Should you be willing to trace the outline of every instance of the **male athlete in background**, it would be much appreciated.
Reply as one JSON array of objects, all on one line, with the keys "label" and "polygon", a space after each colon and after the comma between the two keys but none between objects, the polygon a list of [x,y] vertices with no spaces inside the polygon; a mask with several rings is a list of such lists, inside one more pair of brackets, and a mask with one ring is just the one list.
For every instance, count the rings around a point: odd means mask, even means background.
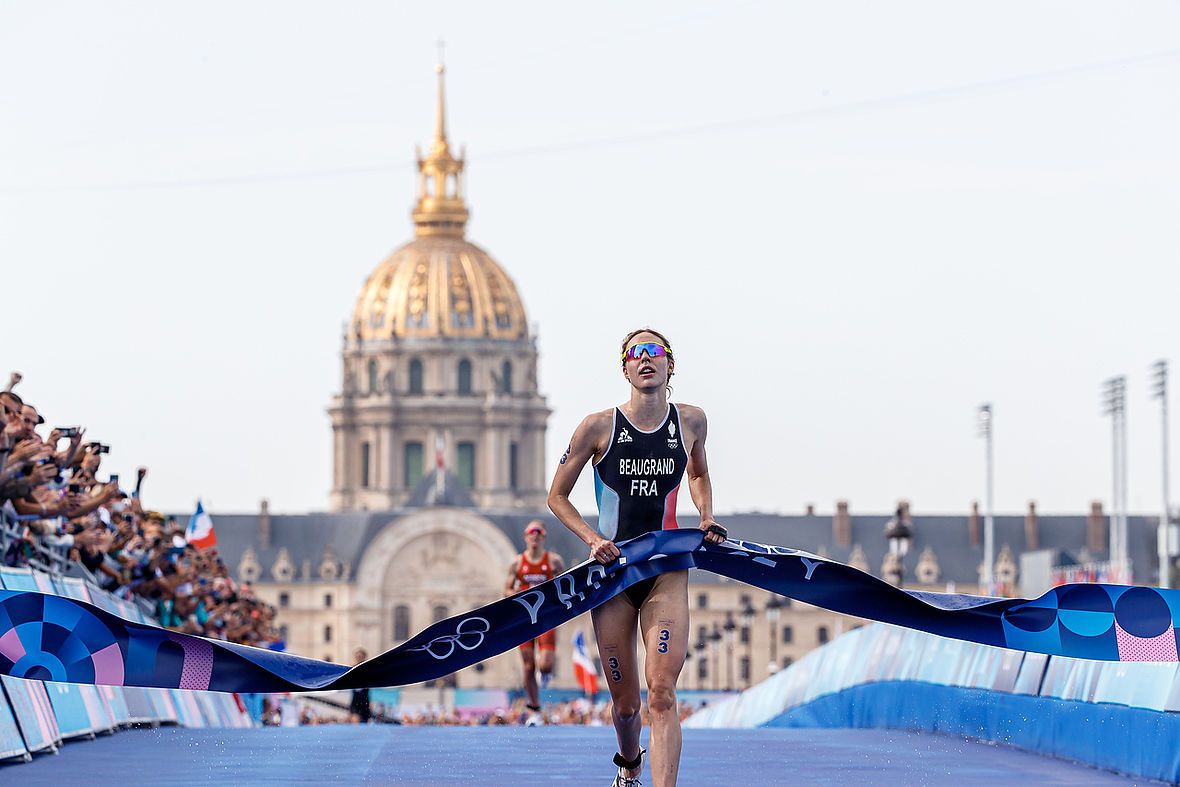
[{"label": "male athlete in background", "polygon": [[[543,549],[546,533],[542,522],[534,520],[525,527],[526,550],[511,561],[505,588],[505,597],[541,584],[566,570],[561,556]],[[525,724],[529,726],[535,726],[543,723],[539,698],[538,678],[535,672],[540,671],[540,687],[547,687],[553,669],[555,649],[555,632],[550,630],[537,638],[524,643],[519,649],[523,664],[525,689],[529,713]],[[534,656],[534,645],[540,656]]]}]

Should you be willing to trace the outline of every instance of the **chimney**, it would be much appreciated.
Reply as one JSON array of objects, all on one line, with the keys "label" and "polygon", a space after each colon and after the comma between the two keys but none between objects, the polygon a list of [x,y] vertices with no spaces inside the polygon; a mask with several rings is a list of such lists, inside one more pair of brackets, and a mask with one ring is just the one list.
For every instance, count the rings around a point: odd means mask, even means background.
[{"label": "chimney", "polygon": [[973,547],[977,547],[981,546],[981,528],[979,508],[979,501],[972,501],[972,510],[968,520],[968,527],[970,543]]},{"label": "chimney", "polygon": [[1087,547],[1092,553],[1099,554],[1106,553],[1109,547],[1107,529],[1107,522],[1101,501],[1092,501],[1091,510],[1087,520]]},{"label": "chimney", "polygon": [[807,504],[806,509],[806,516],[815,516],[815,509],[813,504]]},{"label": "chimney", "polygon": [[851,546],[851,525],[847,501],[842,500],[837,502],[836,507],[836,512],[833,518],[832,529],[834,544],[838,547],[847,547]]},{"label": "chimney", "polygon": [[260,506],[260,511],[258,517],[258,540],[261,548],[266,549],[270,547],[270,517],[268,507],[268,500],[262,499]]},{"label": "chimney", "polygon": [[1029,509],[1025,518],[1025,527],[1026,549],[1031,550],[1037,550],[1039,546],[1038,518],[1035,507],[1035,501],[1029,501]]}]

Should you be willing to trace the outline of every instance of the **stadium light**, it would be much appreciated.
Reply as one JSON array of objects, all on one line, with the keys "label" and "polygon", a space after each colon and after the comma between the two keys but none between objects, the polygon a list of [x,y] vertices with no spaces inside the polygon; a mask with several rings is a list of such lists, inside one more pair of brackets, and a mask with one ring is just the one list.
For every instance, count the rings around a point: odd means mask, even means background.
[{"label": "stadium light", "polygon": [[1167,392],[1167,360],[1160,360],[1151,366],[1151,398],[1159,398],[1161,407],[1162,463],[1162,507],[1160,521],[1157,533],[1157,549],[1159,560],[1159,587],[1166,588],[1170,586],[1170,555],[1169,542],[1170,520],[1169,481],[1169,454]]},{"label": "stadium light", "polygon": [[986,475],[986,501],[984,531],[984,547],[982,583],[986,593],[991,594],[994,583],[994,542],[993,479],[993,423],[994,415],[991,403],[984,403],[978,407],[978,436],[985,437]]},{"label": "stadium light", "polygon": [[1112,417],[1112,489],[1110,541],[1109,554],[1112,570],[1115,574],[1114,581],[1121,582],[1130,579],[1122,574],[1127,567],[1126,492],[1126,383],[1125,375],[1104,380],[1102,392],[1102,413]]}]

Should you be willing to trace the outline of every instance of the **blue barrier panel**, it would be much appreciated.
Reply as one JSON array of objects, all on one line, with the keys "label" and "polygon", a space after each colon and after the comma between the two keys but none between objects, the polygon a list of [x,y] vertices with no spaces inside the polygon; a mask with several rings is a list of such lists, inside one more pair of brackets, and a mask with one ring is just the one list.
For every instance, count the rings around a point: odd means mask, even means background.
[{"label": "blue barrier panel", "polygon": [[109,707],[103,700],[98,686],[88,686],[84,684],[79,684],[83,700],[86,706],[87,713],[91,721],[93,731],[97,733],[113,729],[116,725],[115,719]]},{"label": "blue barrier panel", "polygon": [[122,726],[130,723],[130,715],[127,706],[123,687],[103,685],[98,687],[100,697],[114,721],[115,725]]},{"label": "blue barrier panel", "polygon": [[176,723],[178,719],[177,710],[172,695],[169,690],[154,688],[145,690],[148,698],[152,705],[155,719],[162,723]]},{"label": "blue barrier panel", "polygon": [[239,707],[237,701],[232,693],[198,691],[193,693],[203,714],[207,726],[225,728],[242,726],[240,721],[244,715],[243,709]]},{"label": "blue barrier panel", "polygon": [[52,579],[48,575],[38,571],[33,571],[32,574],[37,590],[45,594],[54,595],[58,594]]},{"label": "blue barrier panel", "polygon": [[158,721],[155,707],[148,693],[149,689],[138,687],[122,687],[128,711],[129,721],[136,724],[150,724]]},{"label": "blue barrier panel", "polygon": [[177,689],[168,689],[175,701],[179,724],[191,728],[199,728],[207,726],[202,712],[193,691]]},{"label": "blue barrier panel", "polygon": [[915,682],[893,682],[858,685],[787,711],[764,726],[776,727],[900,728],[964,736],[1003,743],[1137,776],[1172,782],[1180,781],[1180,715],[1115,705],[1016,695]]},{"label": "blue barrier panel", "polygon": [[64,596],[89,603],[94,603],[90,590],[84,581],[78,578],[68,577],[64,577],[60,580]]},{"label": "blue barrier panel", "polygon": [[57,721],[60,734],[63,739],[94,735],[95,730],[79,685],[75,684],[46,681],[44,687],[51,704],[54,717]]},{"label": "blue barrier panel", "polygon": [[19,679],[4,675],[0,677],[0,683],[7,698],[29,752],[35,752],[46,749],[55,750],[61,739],[53,712],[43,684],[39,681]]},{"label": "blue barrier panel", "polygon": [[29,754],[24,744],[19,727],[11,709],[4,699],[3,691],[0,691],[0,759],[7,759],[15,757],[29,758]]},{"label": "blue barrier panel", "polygon": [[1034,653],[1026,653],[1022,662],[1012,692],[1016,694],[1031,695],[1039,695],[1050,659],[1049,655]]},{"label": "blue barrier panel", "polygon": [[9,567],[0,567],[0,587],[9,590],[32,591],[39,591],[40,589],[33,575],[32,570],[26,567],[17,568]]}]

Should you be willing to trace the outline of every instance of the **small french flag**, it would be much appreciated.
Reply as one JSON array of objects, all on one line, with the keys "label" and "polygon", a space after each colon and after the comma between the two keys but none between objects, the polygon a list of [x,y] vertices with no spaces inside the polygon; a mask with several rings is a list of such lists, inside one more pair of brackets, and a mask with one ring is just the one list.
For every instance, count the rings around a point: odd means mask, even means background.
[{"label": "small french flag", "polygon": [[218,542],[210,515],[204,510],[202,504],[198,501],[196,510],[190,519],[186,528],[185,538],[188,544],[191,544],[201,550],[216,546]]},{"label": "small french flag", "polygon": [[598,680],[596,668],[588,653],[583,631],[579,629],[575,633],[572,643],[573,647],[572,658],[576,680],[587,696],[592,697],[598,692]]}]

